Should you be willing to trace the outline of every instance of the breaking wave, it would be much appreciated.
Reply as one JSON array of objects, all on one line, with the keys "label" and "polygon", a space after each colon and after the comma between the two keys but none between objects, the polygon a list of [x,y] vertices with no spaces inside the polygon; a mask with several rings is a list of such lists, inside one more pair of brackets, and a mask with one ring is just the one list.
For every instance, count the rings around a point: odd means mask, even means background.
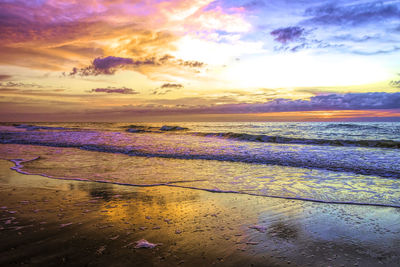
[{"label": "breaking wave", "polygon": [[339,146],[345,146],[368,147],[400,149],[400,142],[391,140],[347,140],[315,139],[297,138],[277,136],[261,135],[257,135],[242,133],[238,133],[228,132],[226,133],[193,133],[196,135],[211,137],[218,137],[239,140],[255,142],[263,142],[285,144],[303,144],[316,145]]},{"label": "breaking wave", "polygon": [[0,139],[0,144],[12,144],[33,145],[54,147],[75,148],[90,151],[109,153],[125,154],[130,156],[168,158],[176,159],[199,160],[209,160],[235,162],[275,165],[315,169],[323,169],[333,171],[348,172],[365,175],[375,175],[383,177],[394,178],[400,179],[400,170],[396,168],[388,168],[384,166],[350,163],[343,163],[339,161],[334,161],[304,157],[300,157],[296,156],[292,157],[280,156],[280,154],[269,154],[265,155],[256,153],[228,153],[224,154],[210,153],[199,153],[194,152],[188,153],[184,151],[180,152],[158,151],[154,152],[123,146],[117,146],[98,144],[86,144],[63,142],[58,142],[54,141],[50,142],[35,140],[11,139],[7,140],[4,137]]}]

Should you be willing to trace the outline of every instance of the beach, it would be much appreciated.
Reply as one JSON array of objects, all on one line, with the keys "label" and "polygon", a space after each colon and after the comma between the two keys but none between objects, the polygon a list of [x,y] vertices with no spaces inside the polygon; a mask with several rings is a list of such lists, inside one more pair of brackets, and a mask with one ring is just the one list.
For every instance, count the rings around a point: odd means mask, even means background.
[{"label": "beach", "polygon": [[[9,161],[1,160],[0,200],[1,208],[0,227],[1,257],[0,266],[24,265],[33,266],[41,265],[50,266],[60,265],[69,266],[176,266],[207,265],[230,266],[397,266],[400,262],[398,246],[400,240],[400,214],[398,209],[382,207],[367,207],[352,205],[327,204],[224,193],[215,193],[197,190],[164,186],[150,187],[125,186],[85,181],[58,180],[36,175],[25,175],[9,169],[15,165]],[[158,246],[152,248],[134,248],[142,238]]]},{"label": "beach", "polygon": [[286,123],[278,124],[222,123],[174,124],[182,126],[140,125],[113,123],[43,123],[39,124],[4,124],[0,126],[0,265],[56,266],[179,266],[396,266],[400,264],[400,193],[398,140],[395,133],[400,126],[396,124],[337,124]]}]

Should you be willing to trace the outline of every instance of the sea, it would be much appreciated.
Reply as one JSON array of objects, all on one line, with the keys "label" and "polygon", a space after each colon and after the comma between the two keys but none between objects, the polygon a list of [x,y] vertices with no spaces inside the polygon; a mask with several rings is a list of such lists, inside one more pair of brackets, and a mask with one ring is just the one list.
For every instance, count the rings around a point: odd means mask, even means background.
[{"label": "sea", "polygon": [[56,179],[68,179],[133,186],[165,186],[187,188],[218,193],[239,194],[337,204],[400,207],[400,123],[393,122],[222,122],[130,123],[0,123],[0,158],[14,161],[14,170],[27,174],[37,174]]}]

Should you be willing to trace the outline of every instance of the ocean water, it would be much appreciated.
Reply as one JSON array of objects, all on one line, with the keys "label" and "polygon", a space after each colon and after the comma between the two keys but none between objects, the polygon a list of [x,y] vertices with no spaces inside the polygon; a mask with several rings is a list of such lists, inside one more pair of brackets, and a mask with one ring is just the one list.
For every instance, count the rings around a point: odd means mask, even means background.
[{"label": "ocean water", "polygon": [[245,194],[269,197],[342,204],[400,207],[400,123],[208,123],[175,123],[166,125],[154,123],[144,124],[114,123],[65,123],[1,124],[0,129],[0,157],[16,162],[15,169],[21,172],[63,179],[75,179],[138,186],[161,186],[182,187],[219,193]]}]

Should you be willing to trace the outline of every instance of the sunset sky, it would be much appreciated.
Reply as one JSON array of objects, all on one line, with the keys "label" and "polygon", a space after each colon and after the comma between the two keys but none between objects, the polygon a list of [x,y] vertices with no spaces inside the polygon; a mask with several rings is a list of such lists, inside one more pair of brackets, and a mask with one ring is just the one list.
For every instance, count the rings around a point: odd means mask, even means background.
[{"label": "sunset sky", "polygon": [[89,121],[240,120],[258,121],[323,120],[367,120],[400,121],[400,1],[326,0],[176,0],[169,1],[147,0],[0,0],[0,121]]}]

